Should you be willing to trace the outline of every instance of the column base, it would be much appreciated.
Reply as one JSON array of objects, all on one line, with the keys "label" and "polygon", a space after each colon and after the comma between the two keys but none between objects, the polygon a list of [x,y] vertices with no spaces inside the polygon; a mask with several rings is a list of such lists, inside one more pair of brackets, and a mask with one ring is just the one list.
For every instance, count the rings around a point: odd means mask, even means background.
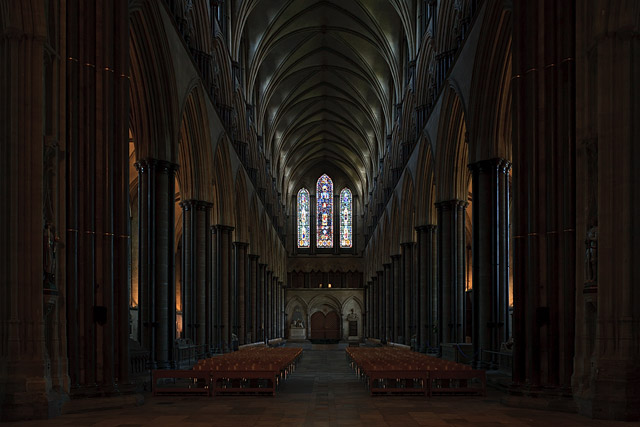
[{"label": "column base", "polygon": [[29,361],[7,362],[3,360],[4,368],[0,373],[0,421],[14,421],[51,418],[60,415],[62,404],[70,398],[65,391],[52,390],[50,377],[47,372],[46,361]]},{"label": "column base", "polygon": [[591,418],[624,421],[640,421],[640,369],[637,362],[614,360],[599,360],[592,370],[591,376],[582,376],[583,381],[587,384],[576,384],[574,379],[574,397],[579,413]]},{"label": "column base", "polygon": [[565,388],[556,388],[521,386],[516,386],[512,385],[509,389],[509,394],[501,399],[501,403],[506,406],[551,411],[573,413],[577,413],[577,407],[570,390]]}]

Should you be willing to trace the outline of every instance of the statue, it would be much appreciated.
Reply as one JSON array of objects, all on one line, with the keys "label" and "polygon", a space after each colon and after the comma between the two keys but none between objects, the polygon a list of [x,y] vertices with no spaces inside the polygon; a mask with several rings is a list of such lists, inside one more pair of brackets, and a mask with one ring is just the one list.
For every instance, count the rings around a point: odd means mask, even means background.
[{"label": "statue", "polygon": [[56,235],[54,226],[51,222],[47,222],[45,226],[43,238],[44,262],[43,266],[44,274],[43,279],[45,288],[55,289],[56,257],[56,252],[57,242],[61,239]]},{"label": "statue", "polygon": [[589,229],[586,236],[585,243],[585,276],[586,282],[596,282],[597,278],[597,225]]}]

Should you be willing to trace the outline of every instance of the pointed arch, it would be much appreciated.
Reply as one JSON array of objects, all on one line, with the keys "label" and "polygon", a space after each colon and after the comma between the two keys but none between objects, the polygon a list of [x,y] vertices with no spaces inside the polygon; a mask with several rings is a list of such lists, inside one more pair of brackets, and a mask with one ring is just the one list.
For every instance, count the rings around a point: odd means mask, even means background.
[{"label": "pointed arch", "polygon": [[208,117],[204,96],[204,91],[200,83],[195,80],[181,110],[181,120],[178,139],[178,157],[181,167],[178,171],[177,176],[182,200],[199,200],[213,202],[212,186],[208,184],[213,180],[213,173],[211,169],[212,150],[210,140]]},{"label": "pointed arch", "polygon": [[415,214],[414,191],[413,179],[410,170],[406,169],[404,176],[401,201],[402,211],[401,217],[402,221],[400,236],[401,243],[409,242],[413,242],[416,240],[414,235],[415,233]]},{"label": "pointed arch", "polygon": [[430,142],[427,134],[423,133],[420,145],[418,162],[416,172],[416,194],[415,198],[416,212],[416,225],[436,224],[436,214],[434,205],[435,201],[434,172],[434,162],[431,142]]},{"label": "pointed arch", "polygon": [[239,168],[236,174],[235,185],[235,190],[234,194],[235,198],[235,209],[236,223],[234,233],[235,231],[235,241],[249,243],[249,224],[248,197],[244,171]]},{"label": "pointed arch", "polygon": [[235,226],[234,209],[234,204],[232,198],[233,181],[231,176],[232,170],[229,155],[227,138],[223,135],[217,146],[214,162],[214,184],[217,202],[212,209],[213,219],[213,224],[220,224],[224,225]]},{"label": "pointed arch", "polygon": [[138,159],[153,158],[177,163],[178,158],[178,148],[175,142],[176,131],[179,115],[177,109],[178,103],[174,69],[162,18],[156,1],[140,0],[132,4],[130,10],[130,73],[131,77],[130,102],[130,119],[131,127],[136,135],[136,150]]},{"label": "pointed arch", "polygon": [[468,138],[465,120],[465,114],[461,100],[457,93],[452,87],[448,87],[445,92],[438,127],[438,138],[436,160],[437,201],[460,200],[466,201],[468,193],[468,182],[471,177],[467,167],[468,149]]},{"label": "pointed arch", "polygon": [[503,2],[487,3],[488,9],[483,20],[473,71],[469,107],[469,111],[474,113],[469,117],[469,129],[471,137],[469,144],[469,162],[474,163],[478,161],[495,158],[511,159],[512,120],[511,115],[511,81],[512,77],[511,64],[512,22],[510,9],[504,8]]}]

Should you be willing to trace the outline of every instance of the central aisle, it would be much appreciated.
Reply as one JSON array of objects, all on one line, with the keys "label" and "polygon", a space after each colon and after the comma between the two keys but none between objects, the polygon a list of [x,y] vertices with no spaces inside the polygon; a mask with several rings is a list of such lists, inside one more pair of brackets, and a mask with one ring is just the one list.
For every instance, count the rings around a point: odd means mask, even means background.
[{"label": "central aisle", "polygon": [[326,426],[342,425],[371,427],[382,426],[519,426],[562,425],[563,427],[628,425],[628,423],[591,420],[576,414],[509,408],[500,404],[501,393],[488,389],[488,397],[440,396],[429,399],[419,396],[370,396],[365,386],[348,366],[343,345],[318,345],[289,343],[290,347],[303,347],[304,352],[296,370],[280,388],[275,397],[263,396],[180,397],[172,396],[153,397],[147,394],[143,406],[66,415],[50,420],[40,420],[20,424],[30,426],[149,426],[156,427],[180,425],[219,426]]}]

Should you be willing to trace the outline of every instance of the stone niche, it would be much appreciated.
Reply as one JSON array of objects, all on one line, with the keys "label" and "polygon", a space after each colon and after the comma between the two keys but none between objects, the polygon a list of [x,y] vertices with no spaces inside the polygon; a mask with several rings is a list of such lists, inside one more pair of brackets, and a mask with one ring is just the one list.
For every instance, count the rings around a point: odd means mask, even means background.
[{"label": "stone niche", "polygon": [[288,340],[299,340],[310,339],[314,332],[312,328],[312,316],[319,312],[328,317],[338,316],[339,337],[341,341],[361,341],[363,337],[363,318],[364,308],[363,301],[364,293],[362,288],[328,288],[324,287],[309,289],[285,289],[285,309],[287,321],[286,336]]}]

